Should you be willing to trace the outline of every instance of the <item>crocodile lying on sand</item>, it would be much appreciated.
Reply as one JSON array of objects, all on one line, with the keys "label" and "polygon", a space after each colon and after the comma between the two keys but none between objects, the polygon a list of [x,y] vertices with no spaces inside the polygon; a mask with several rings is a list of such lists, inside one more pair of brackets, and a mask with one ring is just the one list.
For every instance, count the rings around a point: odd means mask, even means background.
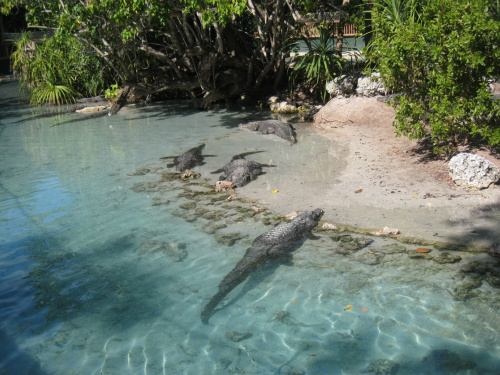
[{"label": "crocodile lying on sand", "polygon": [[299,241],[305,236],[312,237],[311,230],[315,228],[323,215],[324,211],[318,208],[313,211],[307,211],[300,214],[294,218],[291,222],[279,224],[278,226],[259,236],[253,241],[252,246],[248,248],[244,256],[237,264],[234,269],[227,274],[220,283],[218,287],[219,291],[215,294],[201,312],[201,320],[204,324],[208,324],[208,321],[219,302],[241,283],[254,271],[262,266],[270,260],[284,257],[292,251]]},{"label": "crocodile lying on sand", "polygon": [[283,122],[279,120],[266,120],[260,121],[250,122],[246,124],[239,124],[239,128],[243,128],[259,132],[263,134],[274,134],[282,138],[290,141],[294,143],[296,142],[294,129],[291,125]]},{"label": "crocodile lying on sand", "polygon": [[227,164],[222,168],[211,173],[223,173],[219,178],[220,181],[226,181],[232,183],[234,187],[241,187],[256,179],[258,175],[262,174],[262,167],[267,167],[271,166],[252,161],[249,161],[244,158],[246,154],[241,154],[233,157],[230,163]]},{"label": "crocodile lying on sand", "polygon": [[166,165],[170,168],[175,166],[177,171],[185,171],[186,169],[190,169],[194,167],[194,166],[203,165],[203,155],[201,154],[202,150],[205,146],[205,144],[200,144],[202,145],[197,146],[178,156],[170,156],[160,158],[162,159],[167,159],[174,158],[173,163]]}]

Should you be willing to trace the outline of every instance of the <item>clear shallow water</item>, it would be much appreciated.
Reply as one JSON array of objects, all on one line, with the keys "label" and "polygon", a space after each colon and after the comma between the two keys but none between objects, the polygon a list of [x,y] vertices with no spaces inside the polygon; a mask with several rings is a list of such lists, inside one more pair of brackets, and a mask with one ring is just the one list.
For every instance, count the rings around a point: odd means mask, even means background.
[{"label": "clear shallow water", "polygon": [[[206,165],[195,169],[212,183],[218,176],[208,173],[223,166],[236,153],[260,150],[251,159],[276,165],[257,181],[269,181],[270,190],[286,172],[279,167],[291,159],[297,159],[296,175],[304,168],[311,180],[329,179],[341,161],[327,155],[335,145],[298,126],[299,144],[292,146],[281,140],[236,129],[236,125],[258,114],[225,111],[208,113],[191,111],[180,103],[123,109],[117,116],[80,121],[74,113],[47,118],[33,118],[32,110],[19,103],[13,85],[0,85],[0,374],[433,374],[497,374],[500,367],[499,292],[495,287],[496,268],[486,262],[488,268],[469,265],[488,260],[483,256],[461,255],[462,259],[457,265],[410,257],[418,245],[404,245],[404,251],[387,239],[377,239],[365,247],[353,247],[334,232],[320,232],[317,240],[307,240],[293,255],[293,266],[271,264],[258,271],[228,296],[226,304],[211,317],[209,326],[200,323],[200,310],[214,293],[222,277],[233,268],[255,236],[271,228],[262,221],[275,218],[264,213],[238,219],[237,207],[249,207],[255,203],[212,201],[213,195],[185,195],[194,191],[209,191],[205,185],[166,181],[162,176],[170,170],[158,157],[178,154],[205,141]],[[215,234],[238,232],[244,237],[230,247],[216,241],[213,224],[227,224]],[[314,160],[326,168],[314,171],[307,162],[314,154]],[[480,279],[478,287],[470,290],[464,287]],[[433,249],[431,253],[438,257],[445,251]]]}]

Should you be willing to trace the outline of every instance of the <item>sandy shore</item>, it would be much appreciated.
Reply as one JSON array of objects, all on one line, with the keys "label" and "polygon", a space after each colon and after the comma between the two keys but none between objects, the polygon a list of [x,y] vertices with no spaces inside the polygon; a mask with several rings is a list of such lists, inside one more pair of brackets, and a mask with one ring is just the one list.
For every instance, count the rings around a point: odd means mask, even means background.
[{"label": "sandy shore", "polygon": [[[299,188],[291,189],[287,194],[301,204],[293,206],[303,210],[318,206],[325,210],[324,219],[333,223],[363,229],[380,230],[384,227],[396,228],[404,235],[417,237],[432,241],[451,242],[476,247],[484,247],[500,241],[500,186],[496,185],[480,191],[468,191],[455,185],[449,178],[446,160],[433,158],[414,141],[395,137],[393,122],[394,110],[373,98],[354,97],[331,100],[315,117],[314,128],[323,136],[336,142],[341,147],[332,150],[333,156],[342,160],[342,165],[328,183],[321,186],[304,183]],[[267,202],[275,211],[285,214],[291,210],[288,200],[272,199]],[[478,153],[500,166],[500,159],[484,151],[474,150]],[[306,181],[308,176],[303,176],[302,180]]]}]

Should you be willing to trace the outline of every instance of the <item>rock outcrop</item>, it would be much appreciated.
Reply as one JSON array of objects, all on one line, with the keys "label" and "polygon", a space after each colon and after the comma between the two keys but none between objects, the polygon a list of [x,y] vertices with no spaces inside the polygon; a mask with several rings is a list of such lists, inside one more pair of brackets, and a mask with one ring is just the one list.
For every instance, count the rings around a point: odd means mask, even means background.
[{"label": "rock outcrop", "polygon": [[488,160],[478,155],[469,153],[460,153],[452,158],[449,162],[448,167],[451,178],[457,185],[467,189],[477,190],[487,188],[491,185],[499,181],[500,177],[500,169],[494,164]]},{"label": "rock outcrop", "polygon": [[364,76],[359,78],[356,90],[356,94],[362,96],[370,96],[385,95],[387,90],[384,86],[380,77],[380,72],[374,72],[369,76]]}]

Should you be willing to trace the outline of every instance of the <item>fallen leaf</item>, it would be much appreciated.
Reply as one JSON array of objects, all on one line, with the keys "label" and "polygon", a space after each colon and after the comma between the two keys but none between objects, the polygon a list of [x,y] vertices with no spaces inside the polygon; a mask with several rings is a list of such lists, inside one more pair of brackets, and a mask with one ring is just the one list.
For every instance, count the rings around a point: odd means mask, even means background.
[{"label": "fallen leaf", "polygon": [[362,189],[358,189],[360,190],[356,190],[355,193],[357,194],[362,192],[364,190]]},{"label": "fallen leaf", "polygon": [[361,308],[362,313],[363,312],[366,312],[370,310],[367,308]]},{"label": "fallen leaf", "polygon": [[272,191],[272,193],[278,193],[278,192],[277,188],[276,190]]},{"label": "fallen leaf", "polygon": [[293,303],[297,302],[297,299],[295,299],[291,302]]},{"label": "fallen leaf", "polygon": [[417,248],[416,251],[418,253],[425,253],[430,252],[430,249],[428,248]]},{"label": "fallen leaf", "polygon": [[322,267],[327,268],[329,267],[326,265]]},{"label": "fallen leaf", "polygon": [[418,199],[418,196],[413,196],[414,199]]},{"label": "fallen leaf", "polygon": [[318,355],[313,354],[310,356],[315,357]]},{"label": "fallen leaf", "polygon": [[343,309],[345,310],[343,311],[350,310],[353,308],[353,305],[349,305],[345,307],[347,308]]},{"label": "fallen leaf", "polygon": [[374,252],[372,251],[367,252],[370,254],[374,254]]}]

